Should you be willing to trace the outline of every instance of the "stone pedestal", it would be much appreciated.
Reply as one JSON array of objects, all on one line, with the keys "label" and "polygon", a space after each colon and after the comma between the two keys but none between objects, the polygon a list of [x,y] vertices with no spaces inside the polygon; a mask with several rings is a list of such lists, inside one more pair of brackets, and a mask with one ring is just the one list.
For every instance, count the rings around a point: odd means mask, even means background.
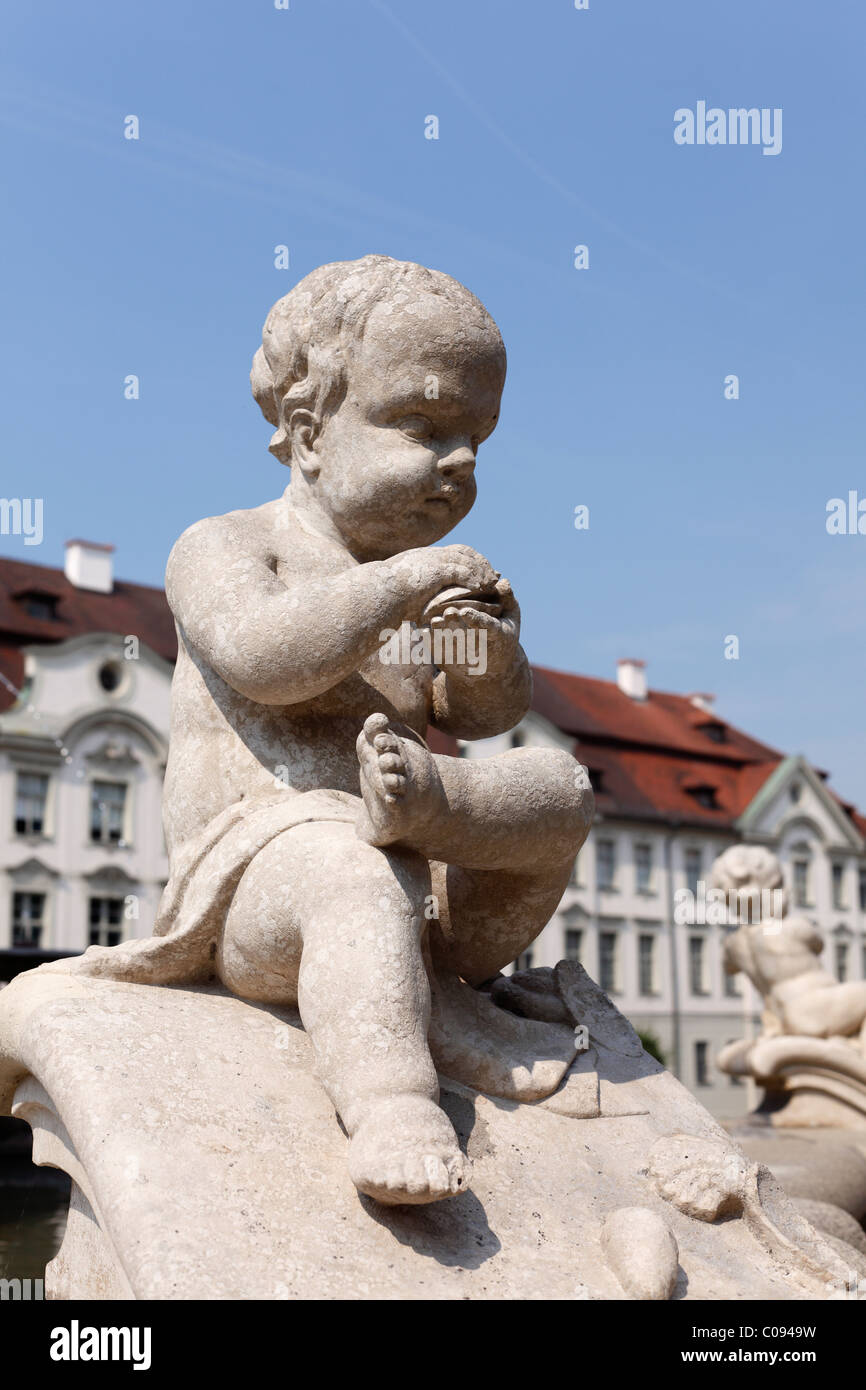
[{"label": "stone pedestal", "polygon": [[0,1002],[0,1111],[24,1117],[34,1129],[34,1161],[65,1169],[75,1183],[66,1240],[47,1273],[48,1297],[112,1299],[607,1299],[668,1296],[644,1291],[622,1234],[637,1207],[635,1230],[661,1231],[674,1256],[672,1297],[765,1299],[844,1297],[852,1276],[866,1276],[866,1259],[824,1240],[793,1208],[767,1171],[752,1165],[692,1096],[642,1051],[629,1026],[582,972],[572,978],[590,1027],[590,1044],[554,1097],[532,1105],[503,1101],[442,1078],[442,1101],[473,1164],[470,1191],[432,1206],[385,1209],[358,1195],[346,1172],[346,1138],[311,1068],[311,1046],[294,1013],[245,1003],[214,988],[159,988],[34,972],[9,985]]}]

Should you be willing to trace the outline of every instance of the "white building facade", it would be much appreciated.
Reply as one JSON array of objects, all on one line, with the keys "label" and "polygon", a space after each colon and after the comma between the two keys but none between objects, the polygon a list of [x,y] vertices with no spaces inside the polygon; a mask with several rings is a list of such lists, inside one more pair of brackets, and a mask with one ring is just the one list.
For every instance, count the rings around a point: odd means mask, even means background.
[{"label": "white building facade", "polygon": [[[20,642],[3,666],[19,678],[2,677],[9,705],[0,715],[0,960],[19,955],[24,966],[34,952],[46,956],[82,951],[89,944],[113,945],[126,938],[150,935],[168,868],[161,821],[162,784],[167,754],[172,663],[132,631],[84,631],[61,641]],[[116,590],[102,568],[101,588],[89,589],[95,574],[75,545],[65,576],[32,566],[38,586],[19,594],[25,626],[28,606],[43,605],[43,622],[59,621],[64,608],[71,626],[79,608],[77,588],[104,595],[109,603]],[[125,586],[127,602],[105,610],[135,626],[135,603],[140,586]],[[166,623],[159,623],[163,646],[168,650]],[[84,583],[71,583],[69,571],[82,575]]]}]

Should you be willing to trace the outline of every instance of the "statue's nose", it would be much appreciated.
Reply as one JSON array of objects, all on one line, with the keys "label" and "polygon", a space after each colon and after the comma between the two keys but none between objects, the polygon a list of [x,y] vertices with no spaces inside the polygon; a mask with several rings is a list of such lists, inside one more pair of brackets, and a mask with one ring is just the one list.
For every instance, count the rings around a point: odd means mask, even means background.
[{"label": "statue's nose", "polygon": [[438,466],[439,471],[445,478],[463,477],[469,475],[475,468],[475,451],[468,445],[462,445],[440,459]]}]

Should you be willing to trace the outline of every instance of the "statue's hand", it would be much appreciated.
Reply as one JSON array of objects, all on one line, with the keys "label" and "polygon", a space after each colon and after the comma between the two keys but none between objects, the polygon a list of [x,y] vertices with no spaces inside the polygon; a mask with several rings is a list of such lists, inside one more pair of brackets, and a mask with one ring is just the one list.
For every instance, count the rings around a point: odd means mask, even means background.
[{"label": "statue's hand", "polygon": [[501,578],[483,555],[468,546],[455,544],[443,547],[424,547],[402,552],[385,562],[406,596],[408,617],[419,619],[426,605],[438,594],[451,588],[460,588],[480,597],[492,594]]},{"label": "statue's hand", "polygon": [[[470,603],[461,604],[459,599],[428,620],[431,630],[462,628],[466,630],[474,629],[486,634],[484,652],[485,660],[483,672],[480,665],[467,667],[465,673],[476,678],[481,674],[501,675],[512,668],[519,657],[520,610],[509,581],[499,576],[493,589],[500,609],[499,616],[487,610],[491,605],[478,609]],[[461,676],[465,672],[456,666],[448,668],[448,674]]]}]

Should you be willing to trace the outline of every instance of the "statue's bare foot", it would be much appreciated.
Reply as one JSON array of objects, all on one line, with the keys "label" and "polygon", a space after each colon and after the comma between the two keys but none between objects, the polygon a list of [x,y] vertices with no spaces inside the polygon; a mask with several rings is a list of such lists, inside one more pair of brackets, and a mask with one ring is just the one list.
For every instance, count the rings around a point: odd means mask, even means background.
[{"label": "statue's bare foot", "polygon": [[444,793],[436,771],[433,756],[424,745],[398,735],[384,714],[373,714],[367,718],[356,745],[360,768],[360,780],[364,807],[359,813],[356,828],[359,838],[375,846],[385,846],[401,840],[412,841],[423,829],[437,809],[447,810]]},{"label": "statue's bare foot", "polygon": [[435,1102],[423,1096],[409,1094],[388,1098],[372,1109],[352,1138],[349,1157],[349,1174],[359,1191],[385,1205],[421,1204],[436,1201],[459,1193],[467,1188],[469,1165],[459,1147],[456,1135],[447,1117]]},{"label": "statue's bare foot", "polygon": [[572,1023],[571,1017],[558,989],[554,971],[547,967],[539,967],[505,976],[499,976],[492,981],[489,988],[491,997],[497,1005],[523,1017],[542,1021]]}]

